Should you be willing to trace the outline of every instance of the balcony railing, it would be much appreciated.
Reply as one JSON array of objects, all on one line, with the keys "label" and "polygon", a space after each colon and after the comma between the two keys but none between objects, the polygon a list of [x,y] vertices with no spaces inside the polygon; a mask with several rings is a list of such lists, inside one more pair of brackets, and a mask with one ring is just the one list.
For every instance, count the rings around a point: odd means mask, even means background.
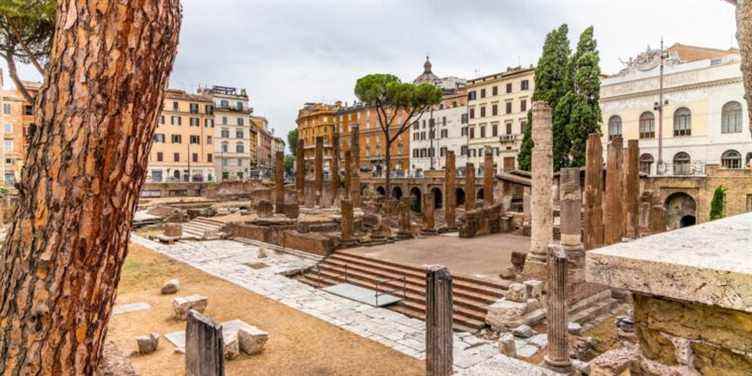
[{"label": "balcony railing", "polygon": [[661,176],[705,176],[705,162],[695,161],[697,162],[681,163],[664,163],[661,165],[656,165],[656,175]]},{"label": "balcony railing", "polygon": [[500,143],[513,142],[517,140],[519,135],[515,134],[507,134],[499,136]]}]

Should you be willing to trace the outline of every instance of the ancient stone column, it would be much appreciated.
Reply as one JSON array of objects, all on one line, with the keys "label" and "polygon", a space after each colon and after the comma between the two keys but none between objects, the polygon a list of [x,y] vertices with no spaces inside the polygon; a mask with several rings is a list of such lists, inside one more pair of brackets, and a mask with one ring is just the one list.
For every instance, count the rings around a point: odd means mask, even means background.
[{"label": "ancient stone column", "polygon": [[305,178],[306,174],[305,163],[304,151],[305,143],[303,139],[299,139],[296,151],[296,186],[298,205],[304,205],[305,201]]},{"label": "ancient stone column", "polygon": [[410,210],[410,205],[411,197],[402,197],[399,202],[399,226],[398,236],[408,238],[413,236],[411,226]]},{"label": "ancient stone column", "polygon": [[344,186],[345,186],[344,193],[344,198],[349,199],[351,198],[351,193],[352,177],[353,173],[351,168],[353,163],[352,160],[352,152],[348,149],[345,153],[345,179]]},{"label": "ancient stone column", "polygon": [[542,279],[546,276],[546,271],[548,247],[553,239],[552,184],[553,178],[552,143],[552,108],[544,101],[535,101],[532,108],[533,114],[532,134],[534,145],[532,152],[532,186],[531,209],[531,244],[530,253],[527,254],[524,273],[530,276]]},{"label": "ancient stone column", "polygon": [[488,149],[484,155],[484,165],[483,188],[484,195],[483,197],[485,206],[494,206],[494,184],[495,172],[493,166],[493,154],[492,150]]},{"label": "ancient stone column", "polygon": [[340,202],[341,218],[341,237],[342,241],[346,243],[352,241],[353,233],[354,215],[353,204],[350,199],[343,198]]},{"label": "ancient stone column", "polygon": [[569,350],[567,340],[568,330],[567,307],[567,290],[568,262],[566,252],[559,245],[552,245],[549,253],[548,299],[547,321],[548,351],[544,359],[544,365],[555,372],[569,374],[572,367],[569,357]]},{"label": "ancient stone column", "polygon": [[350,145],[353,163],[351,169],[352,176],[351,177],[351,184],[350,188],[351,192],[351,198],[355,207],[361,207],[362,201],[360,187],[360,178],[359,174],[360,170],[360,159],[359,136],[359,126],[352,126],[351,131],[351,140]]},{"label": "ancient stone column", "polygon": [[275,153],[274,178],[274,191],[275,209],[275,213],[283,213],[283,209],[285,197],[284,176],[284,152],[280,151]]},{"label": "ancient stone column", "polygon": [[332,198],[332,205],[336,202],[338,196],[340,184],[340,170],[339,165],[340,151],[340,147],[339,143],[340,141],[339,132],[335,130],[332,137],[332,157],[330,167],[331,182]]},{"label": "ancient stone column", "polygon": [[604,218],[604,244],[609,245],[621,242],[624,235],[624,214],[623,203],[624,199],[623,178],[623,146],[622,137],[616,136],[608,146],[607,154],[608,152],[606,183],[606,191]]},{"label": "ancient stone column", "polygon": [[323,173],[323,146],[324,142],[323,137],[316,137],[315,152],[314,170],[315,196],[315,205],[322,205],[323,185],[324,174]]},{"label": "ancient stone column", "polygon": [[445,216],[446,226],[449,228],[456,228],[456,214],[455,210],[456,206],[456,191],[455,193],[456,185],[455,181],[456,179],[456,164],[454,151],[447,151],[445,173],[445,190],[444,188],[445,196]]},{"label": "ancient stone column", "polygon": [[224,347],[222,327],[210,318],[199,313],[192,309],[188,314],[186,327],[185,350],[185,354],[186,376],[224,376]]},{"label": "ancient stone column", "polygon": [[580,186],[580,173],[579,168],[563,168],[560,172],[560,221],[561,243],[564,246],[581,246],[581,231],[582,227],[581,222],[581,212],[582,200]]},{"label": "ancient stone column", "polygon": [[666,210],[661,200],[660,194],[659,192],[655,192],[652,197],[653,201],[651,206],[650,215],[650,232],[653,234],[661,233],[666,231]]},{"label": "ancient stone column", "polygon": [[427,267],[426,279],[426,376],[447,376],[453,374],[453,318],[452,278],[446,267],[435,265]]},{"label": "ancient stone column", "polygon": [[475,187],[475,168],[473,163],[466,163],[465,182],[465,211],[467,212],[475,209],[476,194]]},{"label": "ancient stone column", "polygon": [[626,225],[625,231],[626,237],[633,239],[639,237],[639,210],[640,206],[639,201],[640,190],[639,159],[639,149],[638,140],[628,140],[627,154],[625,170],[624,193],[624,199],[626,216],[625,221]]},{"label": "ancient stone column", "polygon": [[434,192],[429,191],[424,195],[423,212],[423,218],[424,218],[422,231],[432,233],[435,228],[435,222],[434,205],[435,201]]},{"label": "ancient stone column", "polygon": [[603,245],[604,228],[603,223],[603,155],[602,145],[600,136],[594,133],[589,135],[587,142],[586,161],[586,173],[584,195],[585,208],[584,209],[584,245],[587,250],[597,248]]}]

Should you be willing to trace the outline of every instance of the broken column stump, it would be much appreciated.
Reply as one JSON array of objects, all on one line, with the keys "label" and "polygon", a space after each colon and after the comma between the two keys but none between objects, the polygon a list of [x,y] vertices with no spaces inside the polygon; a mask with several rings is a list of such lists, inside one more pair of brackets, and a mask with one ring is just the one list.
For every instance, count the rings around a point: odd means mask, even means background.
[{"label": "broken column stump", "polygon": [[275,213],[283,213],[283,207],[285,198],[284,177],[284,154],[281,150],[275,153],[274,178],[274,199]]},{"label": "broken column stump", "polygon": [[544,363],[546,367],[558,373],[570,374],[572,366],[569,356],[569,351],[567,339],[568,332],[567,309],[567,286],[568,262],[566,253],[559,245],[552,245],[549,253],[548,308],[547,316],[548,322],[548,351],[544,359]]},{"label": "broken column stump", "polygon": [[225,376],[224,363],[225,359],[224,352],[224,345],[222,327],[210,318],[192,310],[188,313],[188,321],[186,327],[185,359],[186,369],[186,376]]},{"label": "broken column stump", "polygon": [[426,376],[447,376],[453,374],[453,323],[452,319],[453,313],[452,278],[447,268],[439,265],[435,265],[427,267],[426,281]]},{"label": "broken column stump", "polygon": [[456,195],[455,191],[456,187],[456,163],[454,151],[449,150],[446,157],[445,168],[445,221],[448,229],[452,229],[456,228]]}]

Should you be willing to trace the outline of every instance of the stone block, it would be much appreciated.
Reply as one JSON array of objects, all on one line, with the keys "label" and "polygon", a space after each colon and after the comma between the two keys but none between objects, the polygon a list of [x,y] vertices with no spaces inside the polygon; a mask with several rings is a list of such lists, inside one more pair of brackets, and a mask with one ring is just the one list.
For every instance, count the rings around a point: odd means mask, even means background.
[{"label": "stone block", "polygon": [[541,302],[537,299],[532,298],[528,298],[527,300],[529,312],[537,310],[542,308],[542,306]]},{"label": "stone block", "polygon": [[547,334],[543,333],[542,333],[531,337],[528,342],[540,348],[545,348],[548,344],[548,338]]},{"label": "stone block", "polygon": [[179,223],[166,223],[164,226],[163,231],[165,236],[170,237],[176,237],[178,238],[182,236],[182,225]]},{"label": "stone block", "polygon": [[722,348],[703,342],[692,342],[690,346],[694,357],[693,367],[703,375],[752,375],[752,357]]},{"label": "stone block", "polygon": [[590,370],[590,376],[629,376],[631,368],[636,368],[639,358],[639,353],[637,347],[625,347],[608,351],[598,356],[589,362]]},{"label": "stone block", "polygon": [[513,266],[516,270],[517,272],[521,272],[523,271],[526,258],[526,254],[527,253],[514,251],[511,255],[511,262]]},{"label": "stone block", "polygon": [[300,212],[299,205],[296,203],[292,203],[288,204],[286,203],[281,205],[282,213],[288,218],[295,219],[299,217]]},{"label": "stone block", "polygon": [[290,248],[307,252],[322,256],[326,256],[333,252],[335,246],[332,238],[316,233],[301,233],[295,230],[287,230],[282,233],[282,240],[280,245],[286,248]]},{"label": "stone block", "polygon": [[139,354],[148,354],[152,353],[156,351],[158,347],[160,335],[159,333],[151,333],[149,335],[141,336],[136,338],[138,349]]},{"label": "stone block", "polygon": [[517,326],[524,322],[524,316],[528,309],[527,303],[514,302],[504,299],[502,299],[489,306],[485,320],[493,329],[500,330],[507,330]]},{"label": "stone block", "polygon": [[514,268],[512,267],[508,267],[504,269],[503,269],[501,273],[499,274],[500,278],[509,280],[513,280],[516,276],[516,272]]},{"label": "stone block", "polygon": [[274,206],[270,200],[260,199],[262,200],[258,200],[255,206],[257,216],[262,218],[271,217],[274,213]]},{"label": "stone block", "polygon": [[188,313],[191,309],[195,310],[199,313],[203,313],[208,305],[208,298],[204,296],[198,295],[189,295],[191,296],[180,297],[176,297],[173,301],[173,306],[175,313],[175,318],[179,320],[186,320]]},{"label": "stone block", "polygon": [[539,350],[539,348],[535,346],[531,345],[526,345],[519,348],[517,352],[519,357],[524,359],[533,357]]},{"label": "stone block", "polygon": [[528,297],[527,291],[527,287],[523,284],[519,283],[512,283],[509,287],[505,295],[506,299],[510,301],[517,302],[526,302]]},{"label": "stone block", "polygon": [[241,351],[249,355],[253,355],[262,352],[265,344],[268,340],[268,333],[255,327],[248,328],[240,328],[237,335],[239,342]]},{"label": "stone block", "polygon": [[544,282],[539,280],[528,280],[524,282],[525,287],[526,286],[528,298],[532,298],[537,299],[542,302],[543,298]]},{"label": "stone block", "polygon": [[523,338],[529,338],[535,335],[535,331],[529,326],[524,324],[517,327],[512,330],[512,334],[516,337]]},{"label": "stone block", "polygon": [[225,359],[230,360],[236,359],[240,354],[240,349],[239,340],[237,335],[231,335],[223,338],[224,346],[224,355]]},{"label": "stone block", "polygon": [[569,321],[567,331],[568,329],[569,334],[574,335],[580,335],[582,331],[582,326],[578,323],[574,322],[570,322]]},{"label": "stone block", "polygon": [[180,287],[180,284],[178,279],[170,279],[165,283],[161,289],[161,294],[165,295],[174,294],[178,292]]},{"label": "stone block", "polygon": [[499,350],[501,354],[514,358],[517,357],[516,345],[515,340],[513,335],[509,333],[502,335],[499,341]]}]

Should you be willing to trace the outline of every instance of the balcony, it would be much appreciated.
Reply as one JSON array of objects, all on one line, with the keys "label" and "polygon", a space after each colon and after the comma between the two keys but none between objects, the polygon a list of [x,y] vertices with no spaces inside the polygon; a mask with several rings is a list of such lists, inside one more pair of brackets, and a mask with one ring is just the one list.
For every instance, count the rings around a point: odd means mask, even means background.
[{"label": "balcony", "polygon": [[507,134],[499,136],[499,141],[502,143],[508,143],[517,141],[519,139],[519,135],[517,134]]},{"label": "balcony", "polygon": [[697,161],[696,162],[684,163],[664,163],[661,165],[656,165],[656,175],[663,176],[705,176],[705,162]]}]

